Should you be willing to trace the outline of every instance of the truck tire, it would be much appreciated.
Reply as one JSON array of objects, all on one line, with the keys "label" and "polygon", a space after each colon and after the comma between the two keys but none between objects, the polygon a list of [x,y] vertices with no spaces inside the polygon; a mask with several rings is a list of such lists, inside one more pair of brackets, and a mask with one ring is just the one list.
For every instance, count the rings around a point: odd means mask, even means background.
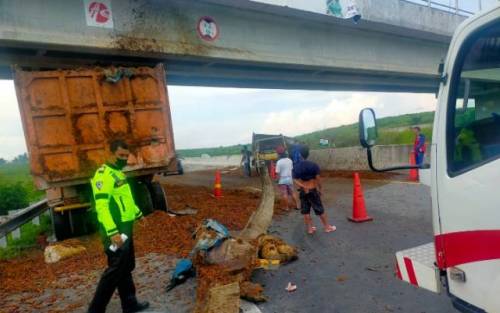
[{"label": "truck tire", "polygon": [[71,237],[71,228],[70,226],[68,214],[64,214],[52,211],[52,218],[54,234],[56,238],[57,242]]},{"label": "truck tire", "polygon": [[148,215],[152,213],[154,209],[154,205],[152,197],[147,183],[144,181],[134,179],[130,181],[133,197],[134,195],[134,200],[139,208],[142,212],[144,216]]},{"label": "truck tire", "polygon": [[[91,222],[94,217],[92,217],[90,212],[87,212],[87,209],[76,209],[76,210],[61,212],[52,212],[52,218],[54,234],[58,241],[70,238],[86,235],[91,233],[97,229],[95,222]],[[73,226],[70,225],[72,220]]]},{"label": "truck tire", "polygon": [[178,175],[183,175],[184,173],[183,165],[182,164],[181,160],[177,160],[177,165]]},{"label": "truck tire", "polygon": [[156,182],[152,182],[148,184],[148,188],[150,192],[153,204],[154,210],[159,210],[164,211],[166,212],[168,207],[166,195],[163,188],[160,183]]}]

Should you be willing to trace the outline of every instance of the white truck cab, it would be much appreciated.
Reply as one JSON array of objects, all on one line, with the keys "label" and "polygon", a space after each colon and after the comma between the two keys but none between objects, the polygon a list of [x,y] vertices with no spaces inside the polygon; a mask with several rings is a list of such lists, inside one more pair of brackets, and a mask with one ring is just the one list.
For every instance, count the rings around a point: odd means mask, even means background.
[{"label": "white truck cab", "polygon": [[[430,163],[434,242],[396,253],[397,277],[417,286],[436,292],[447,292],[451,298],[455,307],[462,312],[500,312],[500,4],[492,9],[478,14],[465,21],[455,32],[443,67],[433,131]],[[372,109],[365,109],[360,114],[360,142],[367,148],[370,166],[377,172],[411,167],[398,167],[386,169],[375,169],[371,163],[371,149],[377,138],[375,114]]]}]

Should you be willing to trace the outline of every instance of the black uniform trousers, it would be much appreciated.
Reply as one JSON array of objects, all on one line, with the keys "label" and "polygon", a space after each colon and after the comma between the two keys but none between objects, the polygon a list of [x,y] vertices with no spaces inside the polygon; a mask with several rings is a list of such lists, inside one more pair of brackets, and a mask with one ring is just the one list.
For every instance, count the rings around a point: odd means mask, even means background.
[{"label": "black uniform trousers", "polygon": [[115,290],[118,289],[119,294],[123,311],[126,312],[137,305],[136,291],[132,277],[132,272],[135,267],[135,258],[133,241],[130,236],[125,242],[121,248],[114,252],[108,248],[105,250],[108,260],[108,266],[102,275],[99,282],[93,299],[88,310],[89,313],[104,313],[109,302]]}]

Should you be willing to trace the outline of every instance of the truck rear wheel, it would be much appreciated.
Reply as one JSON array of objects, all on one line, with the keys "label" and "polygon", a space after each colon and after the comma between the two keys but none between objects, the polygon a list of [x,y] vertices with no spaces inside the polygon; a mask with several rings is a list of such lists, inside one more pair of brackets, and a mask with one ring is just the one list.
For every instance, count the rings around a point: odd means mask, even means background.
[{"label": "truck rear wheel", "polygon": [[148,184],[148,185],[154,209],[155,210],[167,211],[168,206],[167,201],[167,199],[163,188],[160,183],[156,182],[152,182]]},{"label": "truck rear wheel", "polygon": [[87,209],[79,209],[69,210],[62,212],[56,212],[52,211],[53,230],[55,236],[58,241],[70,238],[84,235],[88,234],[95,229],[95,228],[89,220]]},{"label": "truck rear wheel", "polygon": [[71,229],[68,215],[66,214],[59,213],[52,210],[51,214],[52,214],[53,229],[56,240],[60,241],[71,237]]},{"label": "truck rear wheel", "polygon": [[181,160],[177,160],[177,167],[178,173],[179,175],[183,175],[184,173],[183,165],[182,164]]},{"label": "truck rear wheel", "polygon": [[154,211],[154,206],[152,197],[148,187],[148,183],[144,181],[138,180],[131,180],[131,186],[135,202],[139,208],[145,216],[150,214]]}]

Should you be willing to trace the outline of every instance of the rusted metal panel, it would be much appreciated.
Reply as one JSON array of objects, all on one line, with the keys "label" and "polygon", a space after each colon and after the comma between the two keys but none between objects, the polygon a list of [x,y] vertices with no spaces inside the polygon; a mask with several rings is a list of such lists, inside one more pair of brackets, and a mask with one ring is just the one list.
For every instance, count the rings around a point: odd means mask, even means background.
[{"label": "rusted metal panel", "polygon": [[125,74],[116,82],[110,82],[105,78],[119,69],[103,68],[48,71],[31,71],[15,70],[15,83],[31,165],[31,171],[39,188],[44,189],[54,186],[66,186],[80,183],[91,176],[94,172],[110,155],[108,144],[112,139],[122,139],[128,142],[132,151],[129,161],[129,170],[131,175],[140,175],[153,169],[164,170],[174,160],[175,154],[171,118],[163,66],[159,65],[154,68],[145,67],[121,69]]}]

